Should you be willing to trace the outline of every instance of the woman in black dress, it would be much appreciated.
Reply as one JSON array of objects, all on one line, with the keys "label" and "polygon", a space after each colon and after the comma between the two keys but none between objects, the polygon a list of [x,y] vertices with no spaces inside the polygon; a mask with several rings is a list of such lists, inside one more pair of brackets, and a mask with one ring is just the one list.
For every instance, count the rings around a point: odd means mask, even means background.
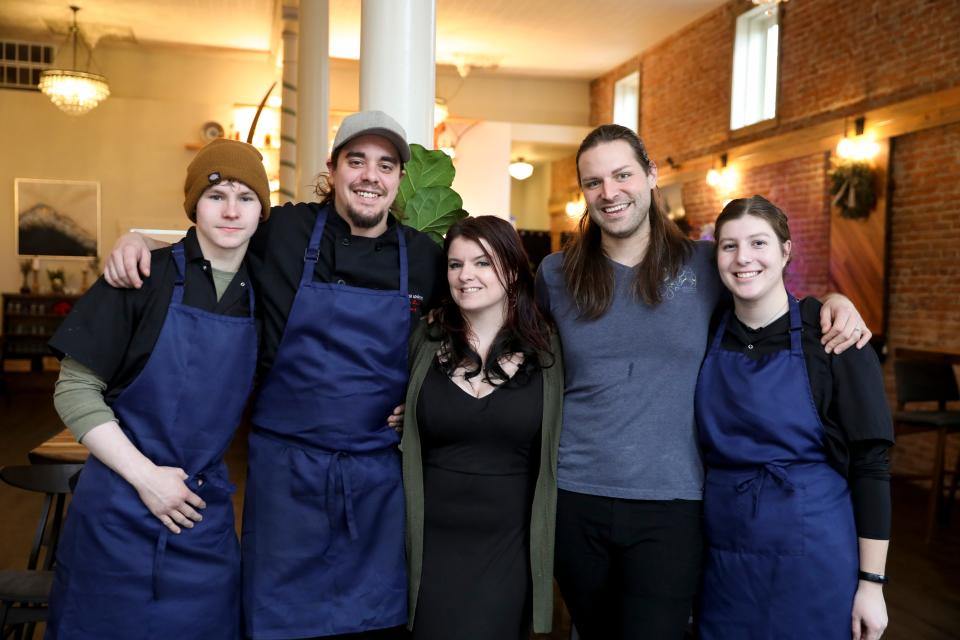
[{"label": "woman in black dress", "polygon": [[528,638],[531,622],[537,632],[549,632],[552,618],[552,572],[556,487],[556,460],[563,382],[558,349],[548,325],[533,303],[533,278],[518,235],[509,223],[492,215],[462,220],[449,229],[445,242],[450,293],[432,323],[420,326],[412,340],[410,382],[407,395],[402,448],[408,524],[407,538],[410,573],[410,624],[415,639],[506,640]]}]

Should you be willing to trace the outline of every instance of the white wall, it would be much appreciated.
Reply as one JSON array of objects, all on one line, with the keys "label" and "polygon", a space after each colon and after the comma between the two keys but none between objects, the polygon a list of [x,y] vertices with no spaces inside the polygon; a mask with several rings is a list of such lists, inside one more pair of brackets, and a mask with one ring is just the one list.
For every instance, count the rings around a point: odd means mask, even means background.
[{"label": "white wall", "polygon": [[511,179],[511,212],[515,219],[517,228],[528,230],[550,230],[549,201],[551,185],[549,162],[534,163],[534,172],[531,177],[523,181]]},{"label": "white wall", "polygon": [[457,171],[453,187],[463,197],[464,208],[473,215],[495,215],[509,220],[510,208],[510,178],[507,172],[511,150],[511,124],[502,122],[479,122],[461,137],[456,149],[455,167]]}]

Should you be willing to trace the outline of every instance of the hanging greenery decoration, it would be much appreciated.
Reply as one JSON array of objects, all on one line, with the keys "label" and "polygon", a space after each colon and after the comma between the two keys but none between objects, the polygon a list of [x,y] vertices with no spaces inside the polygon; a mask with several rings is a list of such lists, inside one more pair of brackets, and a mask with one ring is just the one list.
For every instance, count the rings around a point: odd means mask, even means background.
[{"label": "hanging greenery decoration", "polygon": [[830,192],[833,197],[832,204],[837,207],[842,217],[853,219],[866,218],[875,207],[877,200],[877,178],[875,169],[867,162],[861,161],[838,161],[828,174],[831,180]]}]

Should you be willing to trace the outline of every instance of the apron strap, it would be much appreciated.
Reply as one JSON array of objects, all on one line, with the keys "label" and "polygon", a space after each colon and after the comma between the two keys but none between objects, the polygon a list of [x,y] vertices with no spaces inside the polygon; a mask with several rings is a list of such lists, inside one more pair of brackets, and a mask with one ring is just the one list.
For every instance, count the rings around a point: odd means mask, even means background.
[{"label": "apron strap", "polygon": [[399,292],[404,298],[408,298],[408,292],[409,288],[408,281],[408,263],[405,236],[401,222],[395,224],[398,242],[399,258],[399,271],[400,275],[399,284]]},{"label": "apron strap", "polygon": [[173,292],[172,304],[181,304],[183,299],[185,274],[185,266],[184,249],[183,240],[173,245],[172,251],[172,255],[177,272]]},{"label": "apron strap", "polygon": [[300,287],[309,284],[313,281],[313,277],[320,252],[320,246],[324,229],[327,219],[328,211],[329,207],[322,207],[318,213],[316,221],[313,228],[308,246],[304,253],[304,265],[300,282]]},{"label": "apron strap", "polygon": [[343,509],[348,532],[351,540],[358,540],[358,535],[353,506],[352,488],[348,473],[345,473],[342,464],[343,460],[350,457],[347,452],[338,451],[333,454],[328,468],[326,501],[328,517],[336,512],[335,507],[338,485],[342,488]]},{"label": "apron strap", "polygon": [[248,293],[248,302],[250,313],[250,317],[255,319],[255,298],[253,285],[252,280],[250,276],[248,270],[248,276],[246,282],[246,286]]},{"label": "apron strap", "polygon": [[159,524],[162,528],[156,542],[153,564],[152,574],[152,585],[153,599],[157,601],[160,597],[160,578],[170,531],[165,525]]},{"label": "apron strap", "polygon": [[790,319],[790,328],[791,350],[792,355],[803,357],[801,334],[802,322],[798,300],[787,291]]},{"label": "apron strap", "polygon": [[731,308],[724,313],[715,333],[710,349],[711,352],[719,351],[720,349],[725,331],[733,310]]}]

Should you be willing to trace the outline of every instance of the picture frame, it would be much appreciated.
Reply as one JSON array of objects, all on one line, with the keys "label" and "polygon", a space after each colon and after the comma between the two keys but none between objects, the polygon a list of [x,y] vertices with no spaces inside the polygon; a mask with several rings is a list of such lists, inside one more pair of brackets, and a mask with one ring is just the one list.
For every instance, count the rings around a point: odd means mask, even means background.
[{"label": "picture frame", "polygon": [[24,178],[15,178],[15,236],[16,253],[18,257],[41,257],[63,259],[85,260],[99,255],[101,223],[100,206],[100,182]]}]

